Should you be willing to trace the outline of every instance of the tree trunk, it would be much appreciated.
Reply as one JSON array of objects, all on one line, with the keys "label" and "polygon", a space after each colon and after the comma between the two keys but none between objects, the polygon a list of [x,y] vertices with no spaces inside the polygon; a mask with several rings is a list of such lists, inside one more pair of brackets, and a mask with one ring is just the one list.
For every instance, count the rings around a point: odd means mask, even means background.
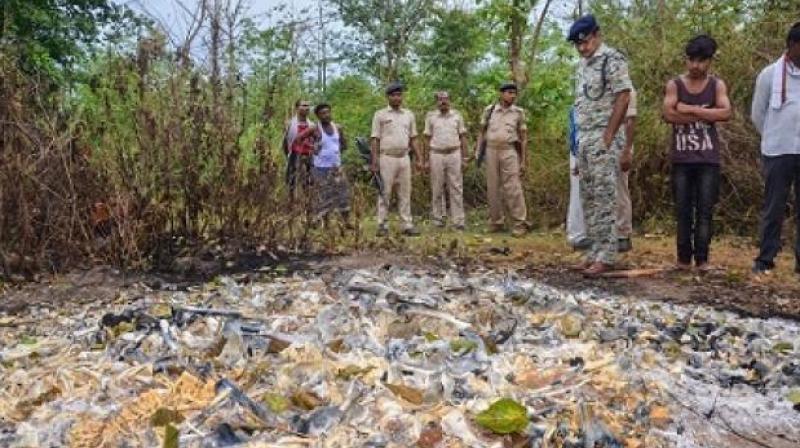
[{"label": "tree trunk", "polygon": [[[544,6],[535,26],[529,49],[527,68],[527,73],[532,73],[535,66],[535,61],[538,50],[538,47],[543,26],[547,16],[552,0],[546,0]],[[527,76],[526,77],[525,83],[520,83],[519,89],[523,90],[529,80]]]},{"label": "tree trunk", "polygon": [[221,37],[221,0],[214,0],[212,10],[209,18],[210,22],[210,61],[211,69],[210,80],[212,91],[212,105],[216,114],[219,104],[220,57]]},{"label": "tree trunk", "polygon": [[522,64],[521,58],[523,38],[527,22],[527,17],[520,12],[521,4],[521,0],[514,0],[512,4],[513,8],[512,17],[510,22],[509,37],[509,63],[513,81],[519,86],[523,85],[527,83],[527,75]]}]

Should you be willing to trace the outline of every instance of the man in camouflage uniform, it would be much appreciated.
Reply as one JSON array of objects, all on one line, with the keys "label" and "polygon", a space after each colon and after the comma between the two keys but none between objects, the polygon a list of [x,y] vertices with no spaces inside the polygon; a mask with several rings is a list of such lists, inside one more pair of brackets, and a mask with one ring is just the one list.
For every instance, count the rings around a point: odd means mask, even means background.
[{"label": "man in camouflage uniform", "polygon": [[618,132],[623,122],[628,106],[632,84],[629,76],[627,63],[623,55],[603,43],[598,24],[593,16],[589,15],[581,18],[573,24],[568,37],[582,57],[577,69],[576,90],[576,110],[580,136],[578,165],[577,170],[580,176],[580,187],[587,227],[587,236],[592,242],[585,261],[580,266],[588,276],[599,275],[613,269],[617,254],[616,208],[617,200],[617,178],[619,174],[619,157],[625,142],[623,133]]},{"label": "man in camouflage uniform", "polygon": [[527,131],[525,111],[514,104],[518,90],[514,83],[506,82],[501,85],[499,103],[488,106],[482,114],[481,131],[477,141],[482,142],[485,138],[486,146],[485,154],[487,175],[487,191],[489,207],[489,232],[502,231],[504,226],[504,214],[508,215],[512,229],[511,234],[515,237],[523,236],[527,230],[526,219],[526,207],[521,178],[527,165]]}]

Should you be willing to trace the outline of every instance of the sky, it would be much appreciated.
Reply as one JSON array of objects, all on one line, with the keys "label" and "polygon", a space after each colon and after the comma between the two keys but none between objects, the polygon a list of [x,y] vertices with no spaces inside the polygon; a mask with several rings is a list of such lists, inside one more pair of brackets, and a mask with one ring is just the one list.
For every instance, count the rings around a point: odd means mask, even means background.
[{"label": "sky", "polygon": [[[173,47],[179,46],[183,41],[187,33],[191,17],[187,10],[194,11],[201,0],[111,0],[116,3],[127,6],[153,20],[166,31]],[[244,17],[252,19],[258,27],[265,27],[276,25],[279,21],[308,15],[302,14],[304,10],[316,11],[322,0],[243,0],[245,7]],[[207,48],[205,36],[207,30],[207,26],[193,43],[191,54],[199,60],[205,59]],[[275,8],[281,6],[285,9],[275,14]]]},{"label": "sky", "polygon": [[[186,35],[190,17],[185,9],[194,10],[201,0],[112,0],[117,3],[127,6],[157,22],[167,31],[173,47],[178,47]],[[243,0],[246,11],[244,16],[254,20],[257,26],[267,27],[276,24],[282,19],[304,17],[309,17],[303,10],[310,10],[315,12],[321,3],[328,3],[323,0]],[[201,32],[200,38],[195,40],[191,53],[195,58],[201,61],[205,60],[207,53],[206,39],[203,39],[205,33]],[[557,16],[564,16],[571,7],[572,2],[566,2],[557,0],[553,2],[551,12]],[[462,7],[470,7],[475,5],[475,0],[443,0],[451,6]],[[532,22],[536,20],[539,10],[538,6],[532,14]],[[286,7],[279,13],[275,14],[275,8],[282,6]],[[334,63],[329,66],[332,72],[338,71]],[[340,25],[333,23],[331,27],[335,28]],[[330,10],[329,4],[325,9]]]},{"label": "sky", "polygon": [[[195,7],[201,0],[112,0],[116,3],[126,5],[158,21],[176,35],[181,35],[186,28],[185,18],[188,16],[178,4],[182,4],[189,8]],[[275,23],[276,17],[270,12],[280,5],[285,5],[286,9],[282,15],[298,16],[303,9],[311,9],[316,10],[318,5],[325,0],[244,0],[247,10],[246,16],[252,18],[258,25],[270,25]],[[564,15],[573,9],[574,5],[572,1],[566,2],[562,0],[556,0],[551,6],[552,13],[559,15]],[[477,0],[444,0],[444,2],[452,6],[468,7],[473,6]],[[533,21],[541,8],[540,4],[532,14]]]},{"label": "sky", "polygon": [[[114,0],[119,4],[128,6],[137,11],[142,12],[149,16],[153,16],[166,25],[178,28],[184,28],[181,18],[186,15],[178,5],[178,0]],[[282,4],[287,5],[288,10],[297,13],[302,9],[316,6],[319,0],[244,0],[248,11],[247,16],[253,18],[259,23],[270,24],[269,11]],[[200,0],[179,0],[182,4],[190,8],[198,4]]]}]

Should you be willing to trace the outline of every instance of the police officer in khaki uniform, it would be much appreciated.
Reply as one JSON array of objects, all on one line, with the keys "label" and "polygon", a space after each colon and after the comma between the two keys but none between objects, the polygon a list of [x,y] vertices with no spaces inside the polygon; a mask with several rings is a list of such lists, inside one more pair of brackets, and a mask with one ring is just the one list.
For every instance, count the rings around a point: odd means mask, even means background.
[{"label": "police officer in khaki uniform", "polygon": [[425,145],[428,150],[432,197],[432,217],[435,226],[444,227],[444,217],[446,213],[444,191],[446,186],[448,192],[451,223],[459,231],[464,230],[465,222],[463,203],[463,189],[462,170],[467,160],[467,131],[463,118],[459,112],[450,108],[449,94],[443,90],[435,94],[438,110],[429,112],[426,116],[424,129]]},{"label": "police officer in khaki uniform", "polygon": [[383,186],[383,190],[378,199],[378,236],[388,235],[388,209],[393,191],[397,191],[399,212],[402,223],[403,234],[410,236],[418,236],[419,232],[414,228],[411,212],[411,164],[409,154],[410,147],[414,150],[417,168],[423,170],[422,159],[417,139],[417,132],[415,118],[412,112],[402,107],[404,86],[399,83],[392,83],[385,89],[389,106],[376,112],[373,117],[371,135],[371,170],[380,174]]},{"label": "police officer in khaki uniform", "polygon": [[512,236],[519,237],[526,233],[526,208],[521,179],[527,163],[527,128],[524,110],[514,104],[518,90],[514,83],[506,82],[500,86],[500,102],[487,107],[482,114],[481,127],[478,142],[485,140],[486,147],[487,188],[489,207],[489,232],[503,231],[504,225],[504,213],[508,216],[512,230]]}]

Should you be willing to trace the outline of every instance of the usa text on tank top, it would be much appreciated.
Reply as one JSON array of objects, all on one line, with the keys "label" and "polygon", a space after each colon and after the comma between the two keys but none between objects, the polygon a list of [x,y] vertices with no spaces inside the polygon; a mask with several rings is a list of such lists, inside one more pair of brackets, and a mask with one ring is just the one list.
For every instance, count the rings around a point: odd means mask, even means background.
[{"label": "usa text on tank top", "polygon": [[[672,158],[672,162],[683,164],[689,163],[720,164],[719,139],[718,131],[715,124],[699,120],[689,124],[673,124]],[[690,93],[681,78],[675,78],[678,93],[678,99],[681,103],[709,108],[716,107],[716,96],[717,78],[711,76],[708,81],[705,88],[697,94]]]}]

